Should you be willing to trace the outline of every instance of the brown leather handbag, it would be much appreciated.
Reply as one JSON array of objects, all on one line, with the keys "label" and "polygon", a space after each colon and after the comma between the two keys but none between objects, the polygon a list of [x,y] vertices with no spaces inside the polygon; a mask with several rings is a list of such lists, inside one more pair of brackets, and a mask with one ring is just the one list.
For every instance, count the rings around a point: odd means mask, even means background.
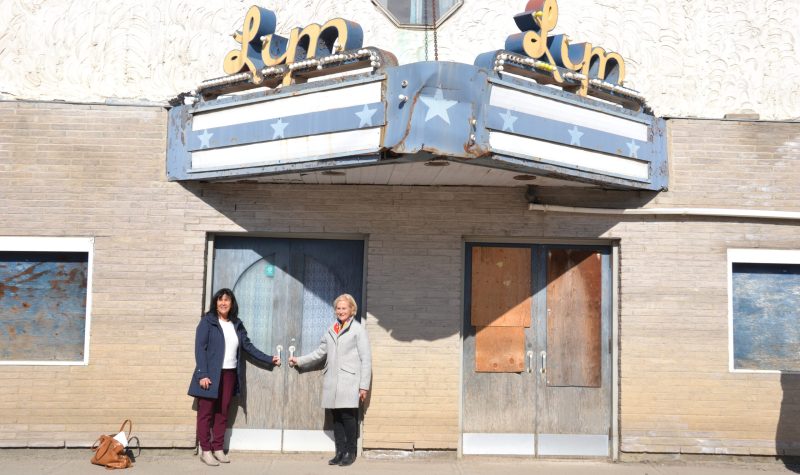
[{"label": "brown leather handbag", "polygon": [[[126,453],[126,447],[120,440],[124,441],[126,444],[130,437],[130,433],[132,429],[132,422],[126,419],[121,426],[119,432],[116,436],[108,435],[101,435],[91,447],[94,453],[91,459],[91,463],[104,466],[108,469],[123,469],[133,466],[131,459]],[[124,430],[127,423],[128,427],[128,435]]]}]

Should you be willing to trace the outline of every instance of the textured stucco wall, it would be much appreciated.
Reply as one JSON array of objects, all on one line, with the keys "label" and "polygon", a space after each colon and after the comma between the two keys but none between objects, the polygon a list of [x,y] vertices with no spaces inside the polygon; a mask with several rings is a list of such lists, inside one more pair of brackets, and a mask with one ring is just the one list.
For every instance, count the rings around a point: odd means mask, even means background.
[{"label": "textured stucco wall", "polygon": [[[202,80],[223,75],[221,63],[226,53],[238,45],[228,36],[240,27],[247,8],[255,2],[278,13],[278,34],[286,34],[290,28],[341,16],[361,23],[366,43],[394,52],[402,64],[425,59],[423,32],[397,29],[369,0],[339,0],[257,1],[211,0],[203,2],[160,0],[89,2],[54,0],[0,0],[0,98],[82,101],[131,100],[161,101],[194,87]],[[658,115],[715,117],[752,108],[764,119],[800,119],[800,80],[800,0],[697,0],[682,2],[663,0],[624,0],[617,2],[589,0],[560,0],[557,31],[569,34],[577,42],[586,41],[621,53],[627,62],[627,85],[643,93]],[[439,29],[439,59],[470,63],[478,53],[503,48],[506,36],[517,31],[511,17],[524,9],[525,0],[468,1]]]}]

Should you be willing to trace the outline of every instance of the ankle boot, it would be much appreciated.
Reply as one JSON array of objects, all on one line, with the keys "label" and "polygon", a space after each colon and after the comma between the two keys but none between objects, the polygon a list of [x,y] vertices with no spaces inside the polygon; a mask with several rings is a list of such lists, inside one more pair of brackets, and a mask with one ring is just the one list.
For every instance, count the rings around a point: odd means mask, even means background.
[{"label": "ankle boot", "polygon": [[344,455],[342,451],[337,449],[334,457],[328,461],[329,466],[330,465],[338,465],[341,461]]},{"label": "ankle boot", "polygon": [[349,451],[345,452],[341,459],[339,463],[340,466],[348,466],[352,464],[355,460],[356,456],[355,451]]}]

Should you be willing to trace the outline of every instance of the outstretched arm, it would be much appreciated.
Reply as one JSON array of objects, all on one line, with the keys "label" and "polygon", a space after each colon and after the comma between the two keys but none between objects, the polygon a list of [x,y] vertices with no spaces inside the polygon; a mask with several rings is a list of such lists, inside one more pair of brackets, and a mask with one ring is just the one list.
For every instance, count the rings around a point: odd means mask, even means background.
[{"label": "outstretched arm", "polygon": [[247,334],[247,332],[243,325],[242,326],[241,345],[245,352],[260,362],[270,367],[276,366],[280,366],[280,360],[279,356],[268,355],[260,350],[252,343]]},{"label": "outstretched arm", "polygon": [[290,358],[290,365],[295,366],[302,367],[316,364],[326,359],[327,355],[327,340],[325,335],[323,334],[318,348],[310,353],[299,357]]}]

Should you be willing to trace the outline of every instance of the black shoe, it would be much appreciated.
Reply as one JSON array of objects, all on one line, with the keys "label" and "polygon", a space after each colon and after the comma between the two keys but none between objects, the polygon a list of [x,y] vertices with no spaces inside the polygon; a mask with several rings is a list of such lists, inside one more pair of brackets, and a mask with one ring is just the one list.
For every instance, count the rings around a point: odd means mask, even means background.
[{"label": "black shoe", "polygon": [[334,457],[328,461],[329,466],[330,465],[338,465],[341,461],[344,455],[341,451],[337,451]]},{"label": "black shoe", "polygon": [[345,452],[341,459],[339,463],[340,466],[347,466],[352,465],[356,458],[356,456],[354,452],[347,451],[349,452]]}]

